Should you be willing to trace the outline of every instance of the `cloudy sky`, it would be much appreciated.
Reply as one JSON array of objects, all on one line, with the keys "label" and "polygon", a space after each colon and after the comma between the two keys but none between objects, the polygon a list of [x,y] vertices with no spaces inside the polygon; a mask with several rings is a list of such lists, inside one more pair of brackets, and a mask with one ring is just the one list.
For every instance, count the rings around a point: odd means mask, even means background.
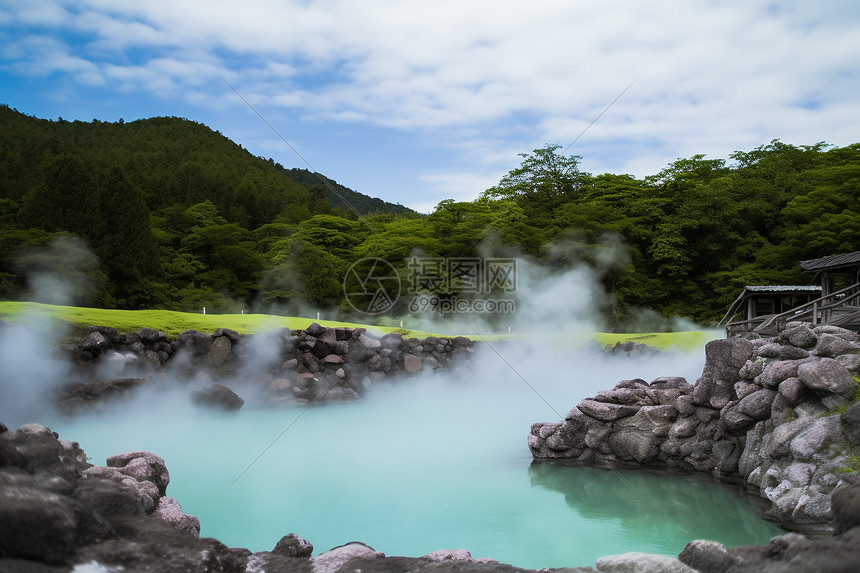
[{"label": "cloudy sky", "polygon": [[[749,150],[777,138],[799,146],[823,141],[840,146],[860,141],[860,4],[854,0],[779,1],[495,0],[77,0],[0,0],[0,102],[36,117],[112,121],[157,116],[183,116],[217,129],[252,152],[291,167],[310,167],[360,192],[429,212],[443,198],[472,199],[520,162],[517,154],[556,142],[582,158],[583,171],[652,175],[676,159],[700,153],[725,159],[734,150]],[[283,142],[242,97],[298,152]]]}]

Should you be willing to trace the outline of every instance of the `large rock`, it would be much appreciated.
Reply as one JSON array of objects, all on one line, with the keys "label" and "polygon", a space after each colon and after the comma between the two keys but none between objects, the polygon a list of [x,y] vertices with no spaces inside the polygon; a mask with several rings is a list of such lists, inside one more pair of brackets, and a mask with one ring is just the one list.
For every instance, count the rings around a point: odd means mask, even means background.
[{"label": "large rock", "polygon": [[[83,471],[81,475],[83,482],[76,492],[82,496],[81,489],[86,488],[87,496],[95,498],[113,497],[112,506],[107,510],[111,514],[117,514],[121,516],[127,513],[151,513],[156,509],[158,500],[164,493],[153,482],[129,476],[122,473],[117,469],[103,466],[93,466]],[[135,508],[126,507],[127,500],[132,500]]]},{"label": "large rock", "polygon": [[37,480],[29,477],[10,482],[0,477],[0,557],[10,557],[33,560],[53,564],[66,564],[75,552],[78,530],[78,522],[72,506],[62,494],[44,490]]},{"label": "large rock", "polygon": [[753,355],[753,344],[749,341],[740,337],[709,341],[705,348],[706,360],[702,375],[695,385],[693,391],[694,403],[701,405],[708,405],[719,410],[732,399],[734,384],[740,380],[740,370]]},{"label": "large rock", "polygon": [[763,449],[766,455],[775,459],[785,458],[791,454],[791,442],[798,434],[814,423],[814,419],[810,418],[800,418],[778,426],[765,438]]},{"label": "large rock", "polygon": [[847,399],[854,397],[858,385],[844,366],[834,359],[828,358],[823,358],[819,360],[801,364],[798,368],[798,377],[808,388],[825,393],[834,394]]},{"label": "large rock", "polygon": [[776,394],[776,391],[764,389],[752,393],[741,399],[735,408],[738,412],[755,420],[763,420],[769,418],[771,413],[771,405]]},{"label": "large rock", "polygon": [[608,443],[612,452],[622,460],[630,461],[634,460],[638,463],[642,464],[650,462],[655,460],[658,454],[658,450],[659,446],[658,439],[653,433],[632,428],[623,428],[618,431],[614,432],[609,436]]},{"label": "large rock", "polygon": [[358,559],[379,558],[384,557],[384,554],[376,551],[371,547],[359,542],[352,542],[345,545],[334,548],[311,559],[314,573],[335,573],[350,561]]},{"label": "large rock", "polygon": [[232,350],[232,342],[228,336],[219,336],[213,340],[211,347],[207,354],[207,361],[210,366],[216,368],[222,367],[227,362]]},{"label": "large rock", "polygon": [[408,372],[415,373],[421,370],[422,364],[422,358],[413,354],[409,353],[403,353],[403,359],[404,369]]},{"label": "large rock", "polygon": [[817,344],[814,353],[819,356],[834,358],[841,355],[858,351],[858,346],[850,342],[843,337],[834,334],[824,333],[819,336]]},{"label": "large rock", "polygon": [[294,533],[290,533],[280,539],[276,545],[272,550],[273,553],[286,557],[295,558],[310,558],[313,552],[313,545],[309,542]]},{"label": "large rock", "polygon": [[165,494],[170,478],[164,460],[159,456],[150,452],[142,451],[135,451],[113,455],[107,458],[106,463],[108,468],[115,468],[121,473],[139,481],[143,480],[151,482],[157,487],[161,495]]},{"label": "large rock", "polygon": [[808,324],[800,324],[787,328],[782,332],[778,338],[779,341],[798,348],[809,349],[816,345],[818,337]]},{"label": "large rock", "polygon": [[196,404],[226,411],[238,411],[244,404],[244,400],[226,386],[216,383],[207,388],[193,392],[191,396],[192,401]]},{"label": "large rock", "polygon": [[194,516],[185,514],[182,510],[180,505],[174,498],[165,496],[159,499],[158,506],[155,511],[154,515],[181,531],[189,532],[195,536],[199,536],[200,528],[200,523],[198,518]]},{"label": "large rock", "polygon": [[69,452],[58,439],[57,435],[48,428],[37,424],[27,424],[12,432],[3,433],[3,438],[9,441],[26,460],[28,469],[35,471],[43,471],[62,479],[68,484],[73,483],[78,477],[80,472],[85,466],[74,452]]},{"label": "large rock", "polygon": [[635,552],[631,552],[623,554],[603,557],[597,560],[596,568],[599,573],[696,573],[695,570],[676,559],[668,556]]},{"label": "large rock", "polygon": [[612,421],[635,414],[639,408],[635,406],[605,402],[601,402],[591,399],[581,400],[577,407],[580,411],[591,418],[606,422]]},{"label": "large rock", "polygon": [[[99,466],[89,469],[100,468],[107,471],[103,473],[97,470],[84,472],[82,481],[75,492],[74,497],[89,510],[96,513],[112,525],[120,525],[130,517],[141,516],[154,511],[160,494],[155,486],[148,482],[139,482],[112,469]],[[146,483],[150,488],[139,484]]]},{"label": "large rock", "polygon": [[[184,516],[175,500],[161,496],[154,481],[166,487],[167,471],[159,457],[148,453],[138,452],[111,457],[116,467],[88,466],[75,460],[73,442],[60,442],[55,434],[43,426],[29,425],[12,432],[0,432],[0,440],[9,444],[14,434],[20,455],[32,453],[34,457],[25,464],[33,473],[22,472],[18,467],[0,467],[0,571],[68,571],[75,565],[74,570],[151,571],[174,573],[193,571],[216,571],[224,573],[245,573],[249,552],[233,551],[213,539],[198,539],[199,522],[191,516]],[[159,498],[159,507],[153,515],[146,515],[145,504]],[[67,473],[71,459],[82,472]],[[51,439],[56,442],[56,448],[45,447]],[[54,463],[49,463],[50,454],[56,457]]]},{"label": "large rock", "polygon": [[80,350],[89,352],[93,357],[97,356],[107,349],[111,347],[111,346],[107,338],[101,333],[97,331],[91,331],[88,335],[79,345]]},{"label": "large rock", "polygon": [[743,560],[729,553],[723,545],[717,542],[704,540],[695,540],[690,542],[678,556],[678,560],[682,563],[692,568],[700,573],[723,573]]},{"label": "large rock", "polygon": [[836,489],[832,495],[832,508],[836,530],[836,533],[843,533],[860,526],[860,487],[857,486],[851,487],[844,486]]},{"label": "large rock", "polygon": [[804,362],[797,360],[778,360],[780,361],[771,362],[766,365],[760,375],[755,378],[755,382],[766,388],[777,388],[780,383],[789,378],[796,377],[799,366]]},{"label": "large rock", "polygon": [[860,401],[849,408],[840,415],[843,431],[850,442],[856,447],[860,448]]},{"label": "large rock", "polygon": [[838,416],[827,416],[829,417],[819,418],[800,432],[790,441],[790,451],[794,458],[801,461],[813,460],[820,452],[824,453],[826,446],[833,442],[839,436],[840,421]]}]

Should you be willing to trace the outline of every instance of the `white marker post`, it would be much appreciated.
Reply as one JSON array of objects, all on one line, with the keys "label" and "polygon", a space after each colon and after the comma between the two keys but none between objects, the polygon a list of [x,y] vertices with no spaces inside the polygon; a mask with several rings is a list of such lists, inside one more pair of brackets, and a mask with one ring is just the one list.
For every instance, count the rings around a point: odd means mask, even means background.
[{"label": "white marker post", "polygon": [[206,308],[204,305],[203,309],[203,313],[205,316],[206,312]]}]

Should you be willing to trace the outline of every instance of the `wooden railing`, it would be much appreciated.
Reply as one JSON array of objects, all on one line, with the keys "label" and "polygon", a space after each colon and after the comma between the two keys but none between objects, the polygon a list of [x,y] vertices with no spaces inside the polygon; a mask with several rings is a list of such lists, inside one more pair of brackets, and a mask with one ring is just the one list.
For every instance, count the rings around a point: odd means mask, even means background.
[{"label": "wooden railing", "polygon": [[788,322],[795,321],[811,322],[813,325],[832,324],[842,312],[860,312],[860,282],[782,313],[757,317],[753,319],[726,323],[726,332],[728,336],[734,336],[747,332],[770,333],[780,333]]}]

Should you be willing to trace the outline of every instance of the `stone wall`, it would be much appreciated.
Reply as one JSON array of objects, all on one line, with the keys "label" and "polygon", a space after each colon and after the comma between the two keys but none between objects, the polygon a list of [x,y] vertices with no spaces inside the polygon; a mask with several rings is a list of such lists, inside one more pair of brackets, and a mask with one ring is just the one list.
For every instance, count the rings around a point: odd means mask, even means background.
[{"label": "stone wall", "polygon": [[[0,572],[130,571],[252,573],[265,572],[328,573],[362,571],[366,573],[517,573],[525,571],[487,558],[474,560],[467,550],[439,550],[420,557],[387,556],[362,543],[353,542],[313,556],[313,545],[295,534],[286,534],[271,550],[253,553],[247,548],[231,548],[212,538],[200,538],[200,520],[184,513],[178,501],[166,495],[171,478],[163,459],[153,453],[139,451],[109,456],[104,466],[90,464],[78,443],[62,439],[48,428],[33,423],[9,432],[0,421]],[[614,573],[644,572],[711,573],[805,572],[844,573],[855,570],[860,558],[860,487],[838,489],[832,498],[837,536],[812,539],[793,533],[776,537],[765,546],[726,548],[714,541],[692,540],[677,558],[636,552],[600,558],[593,567],[566,568],[555,571]]]},{"label": "stone wall", "polygon": [[752,340],[733,338],[712,341],[706,345],[706,362],[701,377],[692,385],[682,378],[666,377],[650,381],[628,379],[577,404],[560,423],[534,423],[527,441],[533,455],[538,460],[569,459],[593,466],[649,466],[707,472],[723,480],[742,482],[772,505],[768,512],[786,528],[807,532],[829,532],[832,528],[831,494],[840,488],[860,482],[860,410],[858,386],[860,351],[857,334],[843,329],[792,322],[778,338]]},{"label": "stone wall", "polygon": [[[306,404],[311,402],[356,399],[374,382],[423,373],[445,371],[452,365],[469,359],[477,348],[473,341],[463,337],[404,338],[399,332],[377,336],[363,328],[332,328],[313,323],[304,330],[280,329],[255,335],[242,335],[230,329],[218,329],[211,333],[188,330],[171,340],[162,332],[147,327],[132,333],[121,333],[111,327],[92,326],[82,340],[67,349],[78,366],[79,381],[65,387],[57,400],[66,411],[80,409],[101,399],[119,395],[162,379],[166,373],[176,380],[187,380],[205,375],[215,382],[229,383],[239,394],[244,388],[264,404]],[[224,394],[221,385],[213,388],[209,395],[225,395],[225,404],[242,404]],[[207,404],[206,394],[196,394]]]}]

